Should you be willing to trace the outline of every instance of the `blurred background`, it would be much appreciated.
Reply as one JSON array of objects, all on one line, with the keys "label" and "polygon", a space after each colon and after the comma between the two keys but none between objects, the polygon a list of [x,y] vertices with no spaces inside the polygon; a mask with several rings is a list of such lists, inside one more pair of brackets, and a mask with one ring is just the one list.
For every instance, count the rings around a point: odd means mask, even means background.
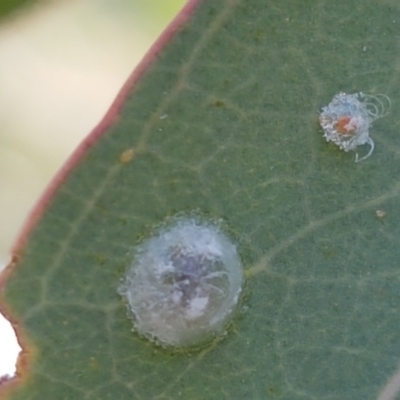
[{"label": "blurred background", "polygon": [[[128,77],[154,41],[183,6],[187,0],[43,0],[16,12],[6,19],[0,20],[0,243],[0,268],[7,263],[10,249],[27,215],[52,177],[76,147],[101,119]],[[11,344],[14,339],[11,329],[0,316],[0,376],[14,373],[15,355],[19,348]]]}]

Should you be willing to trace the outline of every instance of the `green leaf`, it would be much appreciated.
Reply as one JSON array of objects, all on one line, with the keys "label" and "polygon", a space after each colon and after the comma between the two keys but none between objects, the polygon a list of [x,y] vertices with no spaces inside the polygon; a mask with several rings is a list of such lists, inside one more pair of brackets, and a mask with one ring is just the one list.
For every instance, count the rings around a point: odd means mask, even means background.
[{"label": "green leaf", "polygon": [[[7,304],[36,351],[25,382],[8,396],[12,399],[288,399],[376,399],[400,363],[400,271],[397,264],[400,257],[400,140],[397,116],[400,87],[398,72],[400,5],[391,1],[243,0],[203,0],[177,35],[164,47],[137,81],[133,78],[106,119],[80,149],[50,202],[47,195],[42,216],[31,230],[3,292]],[[241,310],[224,337],[198,351],[176,352],[158,347],[132,332],[132,323],[116,288],[132,260],[132,247],[174,213],[201,212],[213,220],[223,219],[238,247],[247,274]],[[354,156],[325,141],[318,123],[318,113],[339,91],[387,94],[392,100],[392,113],[373,124],[372,135],[377,146],[370,159],[355,164]]]}]

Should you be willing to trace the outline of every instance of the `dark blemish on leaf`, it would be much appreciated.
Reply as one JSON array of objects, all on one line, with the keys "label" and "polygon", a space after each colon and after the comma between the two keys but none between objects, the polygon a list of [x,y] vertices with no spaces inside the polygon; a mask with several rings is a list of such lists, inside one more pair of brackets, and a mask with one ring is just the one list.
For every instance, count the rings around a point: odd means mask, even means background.
[{"label": "dark blemish on leaf", "polygon": [[92,258],[95,262],[97,265],[102,266],[107,262],[107,258],[104,255],[96,253],[89,253],[88,256]]},{"label": "dark blemish on leaf", "polygon": [[119,218],[118,220],[122,226],[124,226],[128,223],[128,219],[123,217]]},{"label": "dark blemish on leaf", "polygon": [[216,14],[216,10],[215,8],[211,8],[209,11],[209,13],[208,13],[210,17],[212,17]]},{"label": "dark blemish on leaf", "polygon": [[97,255],[97,261],[98,265],[103,266],[105,265],[107,258],[103,255]]},{"label": "dark blemish on leaf", "polygon": [[265,31],[261,29],[258,29],[254,31],[254,37],[256,42],[258,42],[265,37]]},{"label": "dark blemish on leaf", "polygon": [[223,86],[225,89],[229,87],[231,82],[229,81],[231,80],[225,79],[223,82]]},{"label": "dark blemish on leaf", "polygon": [[219,100],[218,100],[214,102],[213,105],[218,108],[220,108],[224,106],[224,102]]},{"label": "dark blemish on leaf", "polygon": [[280,394],[280,391],[277,389],[273,387],[269,387],[268,389],[269,395],[275,395]]},{"label": "dark blemish on leaf", "polygon": [[329,247],[325,247],[322,252],[324,258],[327,259],[332,259],[336,258],[337,254],[337,253],[333,248]]},{"label": "dark blemish on leaf", "polygon": [[100,203],[97,203],[95,206],[97,211],[104,212],[102,213],[107,213],[108,211],[107,207],[106,207]]}]

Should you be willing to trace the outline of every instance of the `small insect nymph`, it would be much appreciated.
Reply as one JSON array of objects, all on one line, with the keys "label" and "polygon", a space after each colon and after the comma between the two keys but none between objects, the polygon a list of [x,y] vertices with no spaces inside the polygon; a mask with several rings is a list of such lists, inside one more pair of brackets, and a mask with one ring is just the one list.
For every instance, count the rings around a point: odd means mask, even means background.
[{"label": "small insect nymph", "polygon": [[171,223],[155,232],[155,235],[149,238],[135,248],[135,257],[118,291],[127,300],[129,313],[134,318],[134,328],[141,335],[163,346],[186,347],[200,344],[224,331],[237,306],[242,289],[243,277],[243,268],[235,244],[225,235],[217,224],[194,218],[176,218]]},{"label": "small insect nymph", "polygon": [[361,93],[347,94],[343,92],[336,94],[328,106],[322,108],[319,118],[320,124],[324,131],[324,136],[328,142],[331,141],[337,145],[346,152],[354,150],[361,145],[368,144],[370,148],[368,153],[360,158],[357,152],[354,160],[357,162],[367,159],[373,152],[374,148],[374,140],[369,136],[369,131],[374,121],[385,116],[389,113],[391,102],[388,96],[381,94],[372,95]]}]

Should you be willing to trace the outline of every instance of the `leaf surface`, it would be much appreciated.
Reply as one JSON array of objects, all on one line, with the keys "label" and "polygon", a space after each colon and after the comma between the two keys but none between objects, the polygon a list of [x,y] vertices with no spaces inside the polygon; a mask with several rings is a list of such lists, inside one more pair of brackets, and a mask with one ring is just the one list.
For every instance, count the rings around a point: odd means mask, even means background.
[{"label": "leaf surface", "polygon": [[[39,206],[40,217],[17,249],[19,259],[2,291],[8,307],[36,350],[24,384],[9,394],[8,399],[249,399],[376,399],[400,361],[400,274],[398,266],[400,255],[400,142],[397,116],[400,85],[398,78],[400,8],[395,1],[331,2],[312,0],[205,0],[186,9],[193,13],[177,34],[154,57],[153,61],[130,81],[109,114],[75,156],[54,193]],[[241,311],[230,326],[226,337],[196,352],[177,352],[162,349],[135,334],[125,306],[116,289],[132,259],[132,248],[141,237],[145,237],[169,215],[199,211],[213,220],[223,219],[236,243],[247,273]],[[377,146],[371,158],[356,164],[354,156],[325,141],[318,123],[318,112],[338,92],[386,93],[393,101],[390,115],[375,122],[371,133]]]}]

